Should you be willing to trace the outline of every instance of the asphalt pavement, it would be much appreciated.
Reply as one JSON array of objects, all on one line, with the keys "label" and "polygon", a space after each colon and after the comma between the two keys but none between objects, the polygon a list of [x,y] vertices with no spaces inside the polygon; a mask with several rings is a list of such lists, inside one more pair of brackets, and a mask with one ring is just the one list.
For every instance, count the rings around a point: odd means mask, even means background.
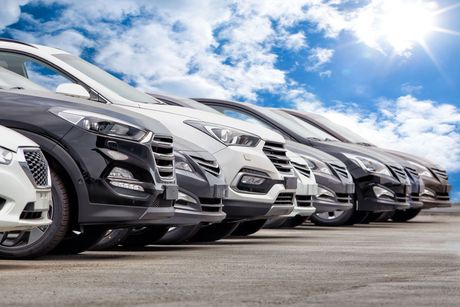
[{"label": "asphalt pavement", "polygon": [[149,306],[157,304],[167,306],[235,306],[273,305],[322,306],[460,306],[460,216],[432,215],[421,215],[412,222],[404,224],[382,223],[349,227],[325,228],[308,225],[289,230],[264,230],[247,238],[235,238],[209,245],[155,246],[135,251],[89,252],[74,256],[55,256],[33,261],[14,261],[0,260],[0,306]]}]

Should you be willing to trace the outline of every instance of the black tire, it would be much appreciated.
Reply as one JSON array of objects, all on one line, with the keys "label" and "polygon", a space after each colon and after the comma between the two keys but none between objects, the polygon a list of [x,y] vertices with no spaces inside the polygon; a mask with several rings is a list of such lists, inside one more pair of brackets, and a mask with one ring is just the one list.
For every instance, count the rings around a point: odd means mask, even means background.
[{"label": "black tire", "polygon": [[[364,224],[368,224],[374,222],[375,222],[380,218],[383,213],[381,212],[369,212],[367,216],[359,223]],[[384,213],[386,213],[385,211]]]},{"label": "black tire", "polygon": [[296,217],[291,217],[286,220],[281,226],[281,228],[294,228],[301,225],[308,220],[308,216],[294,216]]},{"label": "black tire", "polygon": [[371,212],[365,211],[354,211],[351,217],[345,224],[350,226],[355,224],[359,224],[363,223],[366,219],[370,213]]},{"label": "black tire", "polygon": [[387,222],[391,219],[395,212],[396,211],[388,211],[390,212],[385,212],[380,214],[379,218],[376,219],[375,222]]},{"label": "black tire", "polygon": [[257,220],[242,222],[240,223],[231,234],[231,236],[247,236],[255,233],[262,229],[267,220],[265,219],[259,219],[261,220]]},{"label": "black tire", "polygon": [[341,212],[339,216],[335,217],[335,215],[333,215],[339,213],[337,212],[332,212],[327,215],[331,217],[329,218],[325,217],[326,215],[327,214],[319,213],[314,213],[310,218],[311,222],[312,222],[317,226],[335,226],[352,225],[354,220],[354,218],[353,217],[356,211],[355,212],[354,208],[349,210]]},{"label": "black tire", "polygon": [[228,222],[226,223],[216,223],[211,225],[203,226],[198,231],[193,237],[188,240],[191,242],[213,242],[227,237],[238,227],[239,223],[237,222]]},{"label": "black tire", "polygon": [[129,234],[125,240],[120,244],[125,247],[138,248],[157,243],[169,230],[170,226],[144,226],[146,227],[135,228],[131,228]]},{"label": "black tire", "polygon": [[416,217],[421,211],[421,209],[407,209],[405,210],[396,210],[394,214],[391,219],[395,222],[406,222]]},{"label": "black tire", "polygon": [[56,246],[57,247],[50,252],[54,254],[58,254],[67,255],[78,254],[88,250],[98,242],[100,241],[107,231],[107,227],[93,226],[88,226],[84,228],[82,232],[78,233],[71,232],[67,234],[67,235],[61,243]]},{"label": "black tire", "polygon": [[163,237],[158,240],[158,244],[169,244],[167,245],[179,244],[183,243],[187,241],[191,238],[200,230],[201,226],[202,225],[192,225],[188,226],[183,226],[171,227],[168,231]]},{"label": "black tire", "polygon": [[[69,228],[70,222],[70,204],[67,190],[63,181],[53,168],[51,169],[52,191],[52,208],[49,213],[52,223],[48,226],[44,227],[40,227],[31,231],[21,232],[20,236],[25,239],[32,237],[33,234],[41,235],[34,242],[21,244],[22,245],[8,245],[12,240],[6,240],[0,244],[0,258],[13,259],[33,259],[47,254],[53,250],[64,238]],[[15,236],[17,232],[10,232],[7,236]],[[40,231],[39,234],[35,232]]]},{"label": "black tire", "polygon": [[124,242],[124,240],[128,237],[130,229],[128,228],[121,228],[119,229],[113,229],[107,230],[103,237],[94,245],[90,248],[90,250],[97,251],[109,250],[116,247]]}]

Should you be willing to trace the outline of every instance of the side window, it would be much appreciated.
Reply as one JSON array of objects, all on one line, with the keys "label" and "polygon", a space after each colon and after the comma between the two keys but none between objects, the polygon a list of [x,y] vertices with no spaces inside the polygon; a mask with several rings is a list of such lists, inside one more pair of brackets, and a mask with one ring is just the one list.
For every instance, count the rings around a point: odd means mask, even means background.
[{"label": "side window", "polygon": [[54,92],[58,85],[65,83],[75,83],[53,68],[48,65],[33,58],[24,55],[4,52],[0,52],[0,66],[10,70],[29,79],[31,81]]},{"label": "side window", "polygon": [[227,116],[240,120],[250,123],[265,127],[271,130],[274,130],[274,128],[250,114],[243,111],[237,110],[236,109],[219,106],[213,106],[213,108]]}]

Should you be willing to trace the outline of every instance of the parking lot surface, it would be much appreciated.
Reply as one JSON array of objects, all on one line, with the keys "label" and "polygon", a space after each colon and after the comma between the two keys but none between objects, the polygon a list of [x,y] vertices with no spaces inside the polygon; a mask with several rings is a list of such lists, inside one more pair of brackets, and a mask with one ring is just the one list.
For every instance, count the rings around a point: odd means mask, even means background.
[{"label": "parking lot surface", "polygon": [[235,305],[253,305],[367,306],[371,305],[420,306],[460,305],[460,216],[432,216],[424,215],[407,224],[381,223],[351,227],[323,228],[309,225],[289,230],[264,230],[250,237],[230,239],[210,245],[154,246],[135,251],[89,252],[75,256],[53,256],[34,261],[0,261],[0,306],[42,306],[87,305],[91,306],[164,305],[170,306]]}]

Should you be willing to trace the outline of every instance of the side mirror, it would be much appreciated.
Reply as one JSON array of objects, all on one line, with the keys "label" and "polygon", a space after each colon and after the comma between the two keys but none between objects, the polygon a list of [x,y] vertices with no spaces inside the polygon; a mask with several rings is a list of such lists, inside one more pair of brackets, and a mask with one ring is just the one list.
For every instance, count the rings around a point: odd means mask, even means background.
[{"label": "side mirror", "polygon": [[56,89],[56,93],[74,97],[86,99],[90,99],[90,95],[86,89],[82,86],[78,84],[72,83],[63,83],[65,84],[60,84]]}]

